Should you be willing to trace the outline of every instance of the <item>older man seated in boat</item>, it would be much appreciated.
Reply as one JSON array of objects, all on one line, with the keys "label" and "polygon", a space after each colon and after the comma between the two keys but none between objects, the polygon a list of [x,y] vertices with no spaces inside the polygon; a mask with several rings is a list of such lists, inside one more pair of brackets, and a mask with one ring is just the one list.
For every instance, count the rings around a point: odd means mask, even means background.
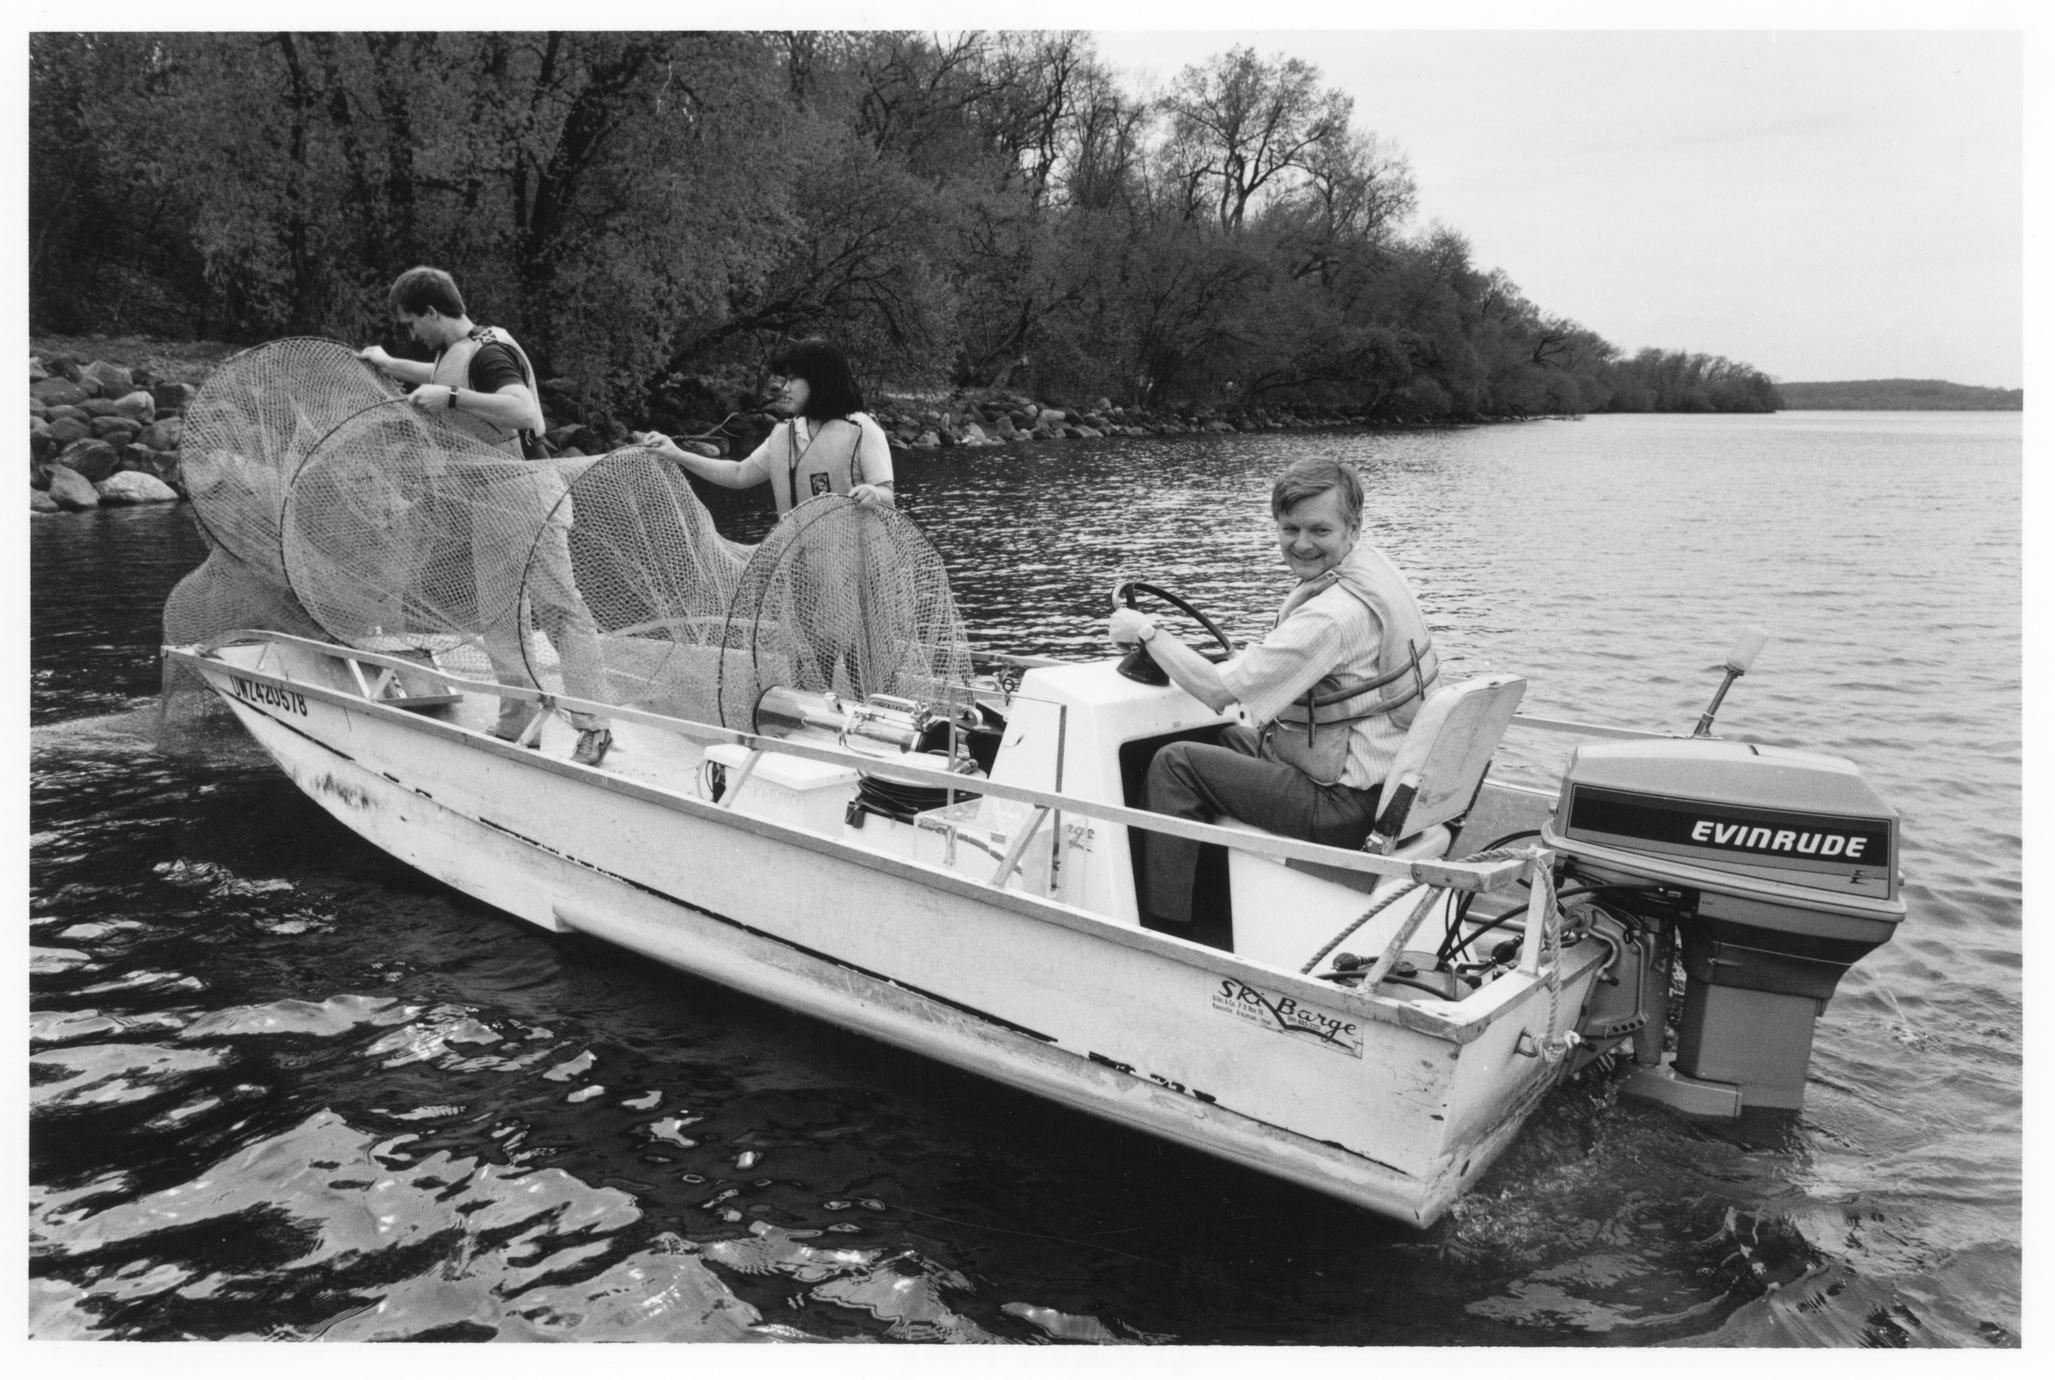
[{"label": "older man seated in boat", "polygon": [[[1275,833],[1348,848],[1360,847],[1372,828],[1380,785],[1439,670],[1423,617],[1405,577],[1385,556],[1360,538],[1364,487],[1353,469],[1336,461],[1308,459],[1290,466],[1272,486],[1271,509],[1281,556],[1297,581],[1268,636],[1218,665],[1132,607],[1116,609],[1108,625],[1116,644],[1141,644],[1175,684],[1219,713],[1239,703],[1243,721],[1224,728],[1219,744],[1181,740],[1158,751],[1147,774],[1145,806],[1152,811],[1208,823],[1227,815]],[[1144,913],[1158,926],[1189,926],[1201,845],[1165,835],[1146,836]]]}]

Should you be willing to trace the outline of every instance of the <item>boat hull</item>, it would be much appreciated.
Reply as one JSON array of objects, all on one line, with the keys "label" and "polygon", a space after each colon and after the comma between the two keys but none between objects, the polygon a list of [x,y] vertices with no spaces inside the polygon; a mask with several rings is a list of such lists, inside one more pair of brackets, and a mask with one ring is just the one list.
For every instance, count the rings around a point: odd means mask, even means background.
[{"label": "boat hull", "polygon": [[1118,1123],[1306,1186],[1418,1227],[1432,1223],[1495,1160],[1561,1069],[1534,1052],[1572,1027],[1599,956],[1571,952],[1552,976],[1502,977],[1446,1017],[1314,981],[839,838],[726,809],[686,789],[666,789],[499,742],[472,730],[352,696],[331,665],[274,651],[267,670],[189,657],[286,773],[331,815],[377,846],[454,888],[547,929],[583,933],[724,985]]}]

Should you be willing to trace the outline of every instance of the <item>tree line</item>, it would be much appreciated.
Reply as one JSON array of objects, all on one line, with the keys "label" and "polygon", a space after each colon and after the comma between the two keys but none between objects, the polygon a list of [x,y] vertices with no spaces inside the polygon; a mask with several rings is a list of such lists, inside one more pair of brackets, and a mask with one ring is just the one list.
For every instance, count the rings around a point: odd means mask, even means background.
[{"label": "tree line", "polygon": [[1796,410],[1898,410],[2023,411],[2023,390],[1962,385],[1939,380],[1900,378],[1827,382],[1791,382],[1778,385],[1785,407]]},{"label": "tree line", "polygon": [[1682,351],[1624,352],[1569,318],[1537,306],[1445,223],[1415,228],[1416,181],[1398,145],[1355,124],[1351,99],[1306,62],[1237,48],[1182,70],[1160,93],[1126,90],[1083,33],[33,33],[29,47],[30,314],[35,330],[258,340],[299,333],[368,342],[385,332],[384,289],[399,268],[426,261],[451,269],[484,320],[508,326],[591,410],[631,413],[671,380],[746,366],[774,339],[818,331],[843,341],[872,383],[905,388],[1007,388],[1049,399],[1109,398],[1125,405],[1301,403],[1346,407],[1373,418],[1452,419],[1621,410],[1764,411],[1779,406],[1775,385],[1749,365]]}]

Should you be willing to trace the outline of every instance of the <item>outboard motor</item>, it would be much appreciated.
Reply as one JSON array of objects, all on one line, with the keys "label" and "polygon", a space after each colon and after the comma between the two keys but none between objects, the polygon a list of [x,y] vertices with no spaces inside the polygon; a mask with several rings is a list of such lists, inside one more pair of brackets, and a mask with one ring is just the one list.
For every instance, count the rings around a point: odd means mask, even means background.
[{"label": "outboard motor", "polygon": [[[1801,1106],[1815,1023],[1848,966],[1891,937],[1905,913],[1898,870],[1898,815],[1865,784],[1852,762],[1819,754],[1696,737],[1580,746],[1572,755],[1556,810],[1541,837],[1562,859],[1564,892],[1587,886],[1605,908],[1637,915],[1643,924],[1614,978],[1639,994],[1640,1017],[1612,1010],[1606,1034],[1633,1033],[1637,1069],[1622,1089],[1698,1115],[1734,1117],[1751,1108],[1795,1110]],[[1662,1032],[1674,949],[1679,946],[1686,979],[1674,1060],[1662,1064]]]}]

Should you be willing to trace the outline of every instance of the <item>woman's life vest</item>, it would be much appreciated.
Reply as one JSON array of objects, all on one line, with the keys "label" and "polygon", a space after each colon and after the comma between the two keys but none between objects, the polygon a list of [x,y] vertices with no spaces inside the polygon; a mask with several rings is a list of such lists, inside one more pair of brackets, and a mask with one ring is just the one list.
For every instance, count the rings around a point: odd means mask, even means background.
[{"label": "woman's life vest", "polygon": [[775,448],[766,457],[777,514],[782,515],[811,498],[830,493],[846,495],[864,480],[859,471],[859,456],[863,435],[860,423],[853,418],[823,420],[809,442],[804,428],[806,419],[796,416],[775,432],[783,438],[782,455]]},{"label": "woman's life vest", "polygon": [[1322,786],[1338,783],[1348,758],[1352,724],[1386,715],[1399,732],[1410,726],[1439,676],[1438,660],[1423,616],[1402,573],[1380,551],[1360,543],[1340,565],[1293,590],[1278,617],[1280,624],[1313,597],[1337,586],[1367,606],[1380,629],[1375,675],[1368,677],[1325,676],[1260,732],[1263,756],[1290,764]]},{"label": "woman's life vest", "polygon": [[459,411],[451,417],[453,423],[495,445],[510,448],[517,445],[522,455],[531,459],[546,458],[539,439],[546,426],[532,363],[512,336],[500,328],[480,326],[444,350],[434,361],[430,382],[475,391],[470,378],[470,367],[478,351],[490,343],[504,346],[514,355],[529,393],[530,417],[527,425],[510,432],[482,418]]}]

